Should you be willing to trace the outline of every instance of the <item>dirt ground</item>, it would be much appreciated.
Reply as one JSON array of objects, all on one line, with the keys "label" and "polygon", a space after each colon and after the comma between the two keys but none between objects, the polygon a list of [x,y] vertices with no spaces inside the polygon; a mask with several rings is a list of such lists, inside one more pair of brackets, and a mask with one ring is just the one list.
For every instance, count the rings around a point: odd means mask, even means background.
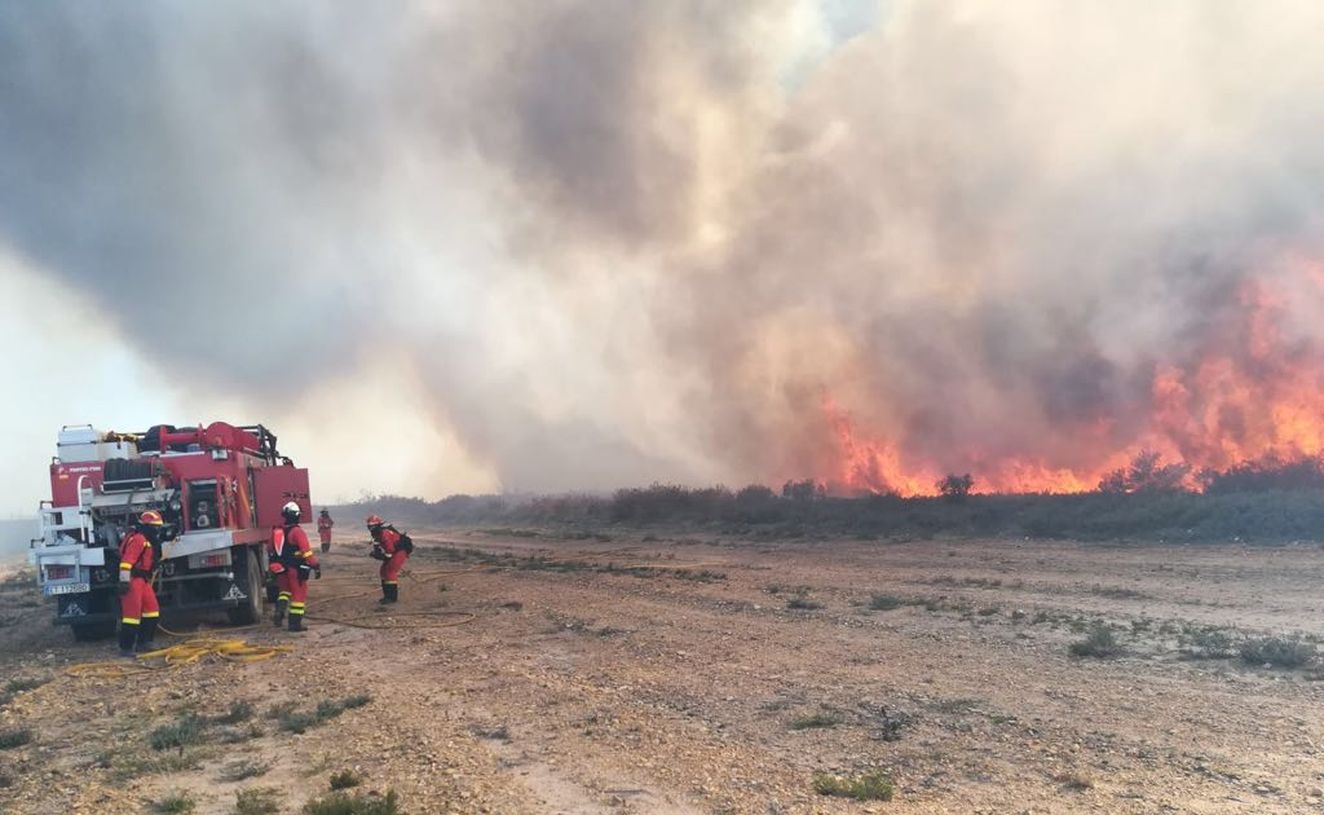
[{"label": "dirt ground", "polygon": [[[197,813],[232,813],[240,790],[275,788],[285,813],[326,792],[332,772],[354,770],[362,779],[356,793],[396,791],[404,813],[767,814],[783,813],[1324,813],[1324,683],[1318,665],[1289,669],[1246,664],[1234,651],[1248,635],[1324,635],[1324,554],[1318,546],[1127,546],[1046,542],[773,542],[612,534],[580,541],[528,530],[421,531],[398,607],[383,613],[374,600],[375,571],[363,545],[339,545],[326,559],[326,579],[311,585],[309,633],[294,636],[265,625],[231,635],[257,643],[293,643],[293,652],[258,663],[203,662],[127,679],[72,678],[65,667],[109,656],[113,644],[74,644],[25,581],[0,588],[0,677],[50,681],[15,693],[0,712],[0,730],[31,728],[31,742],[0,751],[0,812],[15,813],[145,813],[174,790],[193,797]],[[815,773],[849,775],[884,770],[896,784],[891,802],[859,802],[815,793]],[[282,703],[304,708],[369,694],[369,703],[314,720],[301,735],[271,711]],[[1068,649],[1099,625],[1109,626],[1124,652],[1110,658],[1072,656]],[[193,714],[200,730],[194,745],[154,751],[149,734]],[[253,703],[252,719],[217,723],[235,699]]]}]

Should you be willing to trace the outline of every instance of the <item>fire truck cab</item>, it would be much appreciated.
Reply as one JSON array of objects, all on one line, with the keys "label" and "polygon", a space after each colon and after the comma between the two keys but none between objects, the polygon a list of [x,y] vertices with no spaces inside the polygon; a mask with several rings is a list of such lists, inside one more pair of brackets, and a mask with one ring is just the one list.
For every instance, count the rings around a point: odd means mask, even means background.
[{"label": "fire truck cab", "polygon": [[266,542],[271,528],[281,523],[280,508],[290,500],[299,503],[302,523],[312,521],[308,472],[277,452],[275,436],[262,425],[238,426],[216,421],[205,427],[155,426],[142,433],[103,432],[90,426],[67,426],[60,431],[56,454],[50,466],[51,500],[42,502],[38,515],[40,537],[31,542],[29,560],[36,568],[39,588],[56,602],[56,624],[69,624],[76,639],[87,640],[113,635],[118,619],[118,546],[142,511],[154,508],[163,514],[171,534],[163,548],[155,585],[165,619],[184,610],[225,609],[232,624],[251,624],[261,616],[265,602]]}]

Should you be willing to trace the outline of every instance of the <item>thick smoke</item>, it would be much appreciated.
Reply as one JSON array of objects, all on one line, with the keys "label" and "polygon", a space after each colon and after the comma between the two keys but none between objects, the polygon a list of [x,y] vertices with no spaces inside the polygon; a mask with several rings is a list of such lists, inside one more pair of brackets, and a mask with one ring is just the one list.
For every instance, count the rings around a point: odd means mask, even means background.
[{"label": "thick smoke", "polygon": [[[419,407],[515,490],[602,487],[653,480],[768,480],[813,475],[845,482],[843,428],[885,453],[868,487],[902,486],[897,475],[969,470],[1006,487],[1026,468],[1092,474],[1138,444],[1197,458],[1197,431],[1156,420],[1156,376],[1199,390],[1201,361],[1220,353],[1257,376],[1266,361],[1235,342],[1251,291],[1288,291],[1279,343],[1307,361],[1320,337],[1320,286],[1300,284],[1320,241],[1324,52],[1313,46],[1324,15],[1317,3],[899,2],[845,18],[873,21],[871,30],[841,29],[843,3],[782,0],[620,2],[521,0],[497,4],[28,3],[0,6],[0,241],[93,302],[138,350],[198,393],[241,394],[259,410],[281,410],[317,384],[385,365],[410,369],[428,397]],[[1238,434],[1248,418],[1220,415],[1216,433]]]}]

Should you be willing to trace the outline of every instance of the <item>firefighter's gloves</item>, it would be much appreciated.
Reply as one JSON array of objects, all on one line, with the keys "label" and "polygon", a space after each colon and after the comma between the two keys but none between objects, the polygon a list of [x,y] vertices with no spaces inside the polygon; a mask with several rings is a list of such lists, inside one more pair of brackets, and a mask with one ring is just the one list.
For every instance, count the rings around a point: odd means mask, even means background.
[{"label": "firefighter's gloves", "polygon": [[322,578],[322,571],[320,566],[314,568],[313,572],[314,576],[314,579],[319,580]]},{"label": "firefighter's gloves", "polygon": [[383,561],[389,560],[380,544],[374,544],[369,556],[376,560]]},{"label": "firefighter's gloves", "polygon": [[121,596],[128,593],[131,583],[131,575],[129,570],[120,570],[119,572],[118,591]]}]

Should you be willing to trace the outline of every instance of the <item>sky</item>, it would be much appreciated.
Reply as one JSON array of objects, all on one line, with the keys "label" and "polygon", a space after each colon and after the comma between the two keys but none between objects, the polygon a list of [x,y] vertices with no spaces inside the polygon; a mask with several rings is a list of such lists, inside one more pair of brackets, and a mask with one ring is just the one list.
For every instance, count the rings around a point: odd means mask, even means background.
[{"label": "sky", "polygon": [[731,485],[811,477],[843,490],[926,492],[944,472],[974,472],[978,489],[1084,488],[1143,448],[1200,468],[1324,450],[1324,383],[1315,372],[1324,358],[1323,189],[1324,6],[1304,2],[893,0],[508,0],[504,2],[144,2],[120,7],[57,0],[0,7],[0,376],[18,396],[3,403],[0,517],[28,514],[41,497],[59,426],[84,423],[119,431],[220,420],[270,425],[286,453],[311,468],[315,502],[389,492],[435,498],[456,492],[605,490],[657,481]]}]

